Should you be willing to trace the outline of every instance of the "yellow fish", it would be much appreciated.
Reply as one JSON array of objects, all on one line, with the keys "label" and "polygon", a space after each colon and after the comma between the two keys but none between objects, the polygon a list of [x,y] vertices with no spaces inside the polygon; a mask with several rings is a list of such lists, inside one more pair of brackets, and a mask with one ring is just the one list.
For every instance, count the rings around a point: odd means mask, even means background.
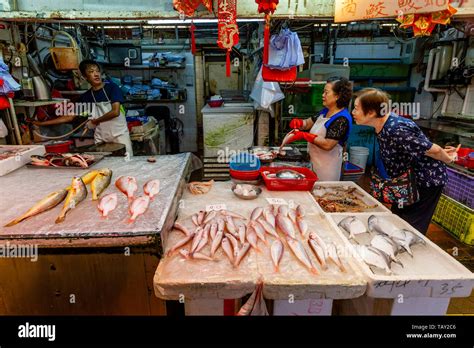
[{"label": "yellow fish", "polygon": [[98,199],[100,195],[110,184],[112,177],[112,172],[111,170],[107,168],[102,168],[104,169],[99,170],[97,174],[90,184],[90,186],[92,194],[92,200],[98,200]]},{"label": "yellow fish", "polygon": [[60,223],[64,221],[67,213],[74,208],[82,201],[87,197],[87,189],[83,181],[80,177],[75,176],[72,181],[72,183],[61,212],[55,222]]}]

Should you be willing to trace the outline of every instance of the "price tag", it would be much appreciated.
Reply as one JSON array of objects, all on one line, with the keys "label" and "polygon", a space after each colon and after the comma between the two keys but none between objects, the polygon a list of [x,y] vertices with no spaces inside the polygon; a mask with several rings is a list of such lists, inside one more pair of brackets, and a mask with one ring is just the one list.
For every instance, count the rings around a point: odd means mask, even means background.
[{"label": "price tag", "polygon": [[269,204],[282,205],[286,205],[288,204],[285,199],[281,198],[266,198]]},{"label": "price tag", "polygon": [[212,205],[208,205],[206,206],[206,210],[207,212],[214,211],[227,210],[226,205],[227,204],[214,204]]}]

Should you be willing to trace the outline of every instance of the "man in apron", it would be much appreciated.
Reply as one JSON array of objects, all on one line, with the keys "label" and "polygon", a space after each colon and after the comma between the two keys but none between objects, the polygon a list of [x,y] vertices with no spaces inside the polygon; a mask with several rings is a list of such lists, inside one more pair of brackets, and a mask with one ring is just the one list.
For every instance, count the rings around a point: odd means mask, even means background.
[{"label": "man in apron", "polygon": [[131,157],[133,154],[132,146],[126,120],[124,108],[121,105],[124,100],[122,93],[119,87],[112,82],[102,82],[100,67],[94,60],[83,60],[79,67],[82,74],[92,87],[79,98],[79,102],[92,107],[89,108],[92,112],[89,122],[87,124],[88,128],[94,129],[94,139],[95,143],[119,143],[125,145],[126,149],[126,154]]}]

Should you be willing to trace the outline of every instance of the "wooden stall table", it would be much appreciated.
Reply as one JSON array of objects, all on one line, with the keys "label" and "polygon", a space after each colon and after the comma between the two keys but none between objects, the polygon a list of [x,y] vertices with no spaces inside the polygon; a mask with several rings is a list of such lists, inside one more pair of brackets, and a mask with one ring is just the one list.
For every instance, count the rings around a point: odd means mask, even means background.
[{"label": "wooden stall table", "polygon": [[[224,300],[237,300],[253,292],[258,282],[263,281],[263,294],[265,299],[273,300],[273,315],[331,315],[333,299],[355,298],[363,295],[366,289],[366,281],[358,265],[349,258],[343,260],[346,271],[341,273],[335,265],[330,265],[328,271],[321,271],[321,275],[314,275],[300,264],[286,247],[278,274],[274,270],[268,247],[259,241],[261,253],[251,249],[238,268],[233,268],[221,248],[217,251],[215,261],[185,260],[179,253],[164,257],[160,262],[154,278],[155,292],[158,297],[167,300],[179,300],[185,304],[186,315],[224,315]],[[209,193],[202,195],[193,195],[186,191],[179,206],[177,221],[192,229],[191,215],[211,205],[218,206],[224,205],[227,210],[249,217],[253,209],[258,206],[265,206],[276,199],[291,206],[302,205],[307,213],[305,217],[311,231],[315,231],[327,242],[331,241],[339,245],[343,243],[339,236],[315,208],[315,204],[309,192],[291,191],[281,192],[269,191],[264,187],[261,195],[255,200],[241,200],[231,192],[231,182],[216,182]],[[173,230],[169,235],[165,232],[163,239],[165,252],[171,248],[179,239],[183,238],[183,233]],[[307,242],[302,240],[313,263],[317,265],[316,257],[310,252]],[[210,247],[206,246],[203,250],[204,254],[210,255]],[[271,243],[274,239],[267,234],[266,239]]]},{"label": "wooden stall table", "polygon": [[[63,204],[11,227],[0,227],[0,246],[28,250],[38,248],[39,254],[36,261],[25,257],[0,257],[0,269],[2,280],[0,287],[0,314],[7,315],[156,315],[166,314],[165,303],[154,296],[152,280],[161,254],[161,233],[172,226],[176,215],[177,205],[189,176],[191,167],[191,153],[157,157],[155,163],[148,163],[146,157],[135,157],[127,161],[123,158],[106,157],[90,169],[110,168],[113,172],[112,182],[104,193],[118,192],[119,205],[107,218],[101,218],[89,190],[88,197],[69,212],[64,222],[55,225],[55,221]],[[87,170],[79,169],[56,169],[24,167],[0,178],[0,226],[4,225],[27,210],[36,202],[52,192],[70,185],[73,175],[83,175]],[[136,196],[143,195],[143,184],[149,180],[158,178],[161,182],[161,191],[150,204],[149,209],[132,224],[126,223],[129,216],[127,198],[114,185],[116,179],[122,175],[135,176],[139,184]]]}]

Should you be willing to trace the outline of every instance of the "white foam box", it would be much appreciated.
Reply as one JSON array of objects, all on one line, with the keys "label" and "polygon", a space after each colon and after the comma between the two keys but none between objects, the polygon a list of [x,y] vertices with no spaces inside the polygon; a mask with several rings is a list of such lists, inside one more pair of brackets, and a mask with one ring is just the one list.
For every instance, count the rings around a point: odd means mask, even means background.
[{"label": "white foam box", "polygon": [[38,155],[43,156],[46,152],[44,145],[0,145],[0,155],[7,152],[13,151],[17,153],[17,154],[11,157],[4,159],[0,159],[0,176],[3,176],[31,162],[31,155]]},{"label": "white foam box", "polygon": [[[398,253],[398,258],[402,263],[404,267],[391,263],[392,275],[388,274],[382,270],[371,268],[354,252],[355,259],[359,262],[368,282],[366,295],[373,298],[388,298],[397,299],[401,296],[409,298],[440,298],[467,297],[471,294],[474,284],[474,274],[461,264],[451,255],[439,247],[401,218],[393,214],[380,215],[376,215],[387,220],[395,226],[409,230],[424,240],[426,244],[417,244],[412,246],[413,258],[406,252]],[[326,217],[343,239],[347,247],[352,249],[357,243],[367,245],[375,234],[367,233],[357,235],[355,240],[349,240],[347,232],[337,226],[342,219],[353,214],[327,214]],[[367,226],[368,218],[373,214],[360,214],[356,216]]]},{"label": "white foam box", "polygon": [[[377,200],[355,183],[350,181],[328,181],[326,182],[316,182],[311,192],[311,196],[312,196],[320,212],[326,214],[334,215],[343,214],[349,214],[356,215],[365,213],[384,214],[391,213],[391,211],[381,203]],[[355,188],[364,203],[369,206],[376,206],[372,209],[367,209],[363,212],[347,212],[339,213],[325,212],[323,208],[319,205],[313,193],[313,190],[318,187],[329,188],[339,188],[344,187],[351,188]]]}]

